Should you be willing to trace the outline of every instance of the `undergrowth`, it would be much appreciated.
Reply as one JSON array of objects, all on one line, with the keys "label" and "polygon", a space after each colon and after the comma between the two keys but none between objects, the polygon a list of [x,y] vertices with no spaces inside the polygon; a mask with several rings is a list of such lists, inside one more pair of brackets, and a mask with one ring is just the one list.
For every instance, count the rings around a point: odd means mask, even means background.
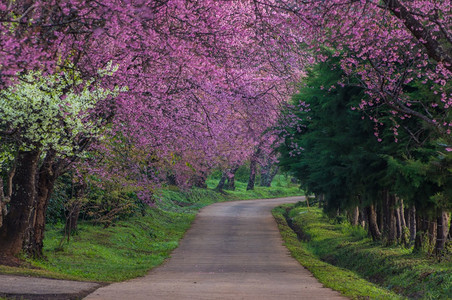
[{"label": "undergrowth", "polygon": [[[354,227],[347,223],[338,223],[329,219],[317,208],[288,205],[274,210],[274,214],[277,219],[282,231],[287,231],[285,240],[294,255],[301,256],[300,262],[313,272],[318,279],[328,286],[341,291],[346,295],[355,298],[367,296],[373,299],[398,297],[395,294],[411,298],[434,299],[449,299],[452,294],[452,264],[450,260],[439,262],[422,254],[412,253],[411,249],[396,246],[386,247],[369,239],[365,230],[359,227]],[[288,226],[284,214],[303,241],[299,241],[297,236]],[[315,263],[323,265],[330,271],[315,270]],[[367,288],[370,280],[372,288]],[[306,263],[305,257],[309,257]]]}]

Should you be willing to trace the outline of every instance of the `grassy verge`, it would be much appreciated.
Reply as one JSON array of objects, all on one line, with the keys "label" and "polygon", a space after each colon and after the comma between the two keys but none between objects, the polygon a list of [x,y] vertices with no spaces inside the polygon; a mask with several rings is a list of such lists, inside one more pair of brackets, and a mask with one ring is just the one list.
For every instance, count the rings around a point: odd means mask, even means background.
[{"label": "grassy verge", "polygon": [[156,193],[156,206],[147,209],[144,216],[140,215],[116,222],[108,228],[81,221],[77,234],[71,237],[69,242],[63,240],[62,225],[48,226],[44,243],[45,260],[28,260],[31,266],[19,268],[0,266],[0,273],[65,279],[84,280],[104,282],[116,282],[144,275],[152,268],[159,265],[170,256],[171,251],[177,247],[179,241],[190,226],[200,208],[215,202],[246,199],[281,197],[297,195],[303,193],[295,186],[282,186],[267,188],[258,187],[253,191],[245,191],[246,184],[237,181],[237,191],[227,191],[223,193],[218,193],[211,189],[195,189],[188,191],[181,191],[175,188],[166,188]]},{"label": "grassy verge", "polygon": [[[419,254],[413,254],[411,250],[400,247],[385,247],[371,241],[364,230],[347,224],[334,224],[317,208],[310,208],[293,206],[278,207],[273,212],[278,222],[286,243],[293,255],[305,266],[323,283],[327,286],[337,290],[350,297],[355,298],[369,297],[373,299],[395,299],[403,297],[429,299],[449,299],[452,294],[452,265],[450,261],[439,262]],[[301,243],[297,236],[288,226],[285,215],[303,240]]]}]

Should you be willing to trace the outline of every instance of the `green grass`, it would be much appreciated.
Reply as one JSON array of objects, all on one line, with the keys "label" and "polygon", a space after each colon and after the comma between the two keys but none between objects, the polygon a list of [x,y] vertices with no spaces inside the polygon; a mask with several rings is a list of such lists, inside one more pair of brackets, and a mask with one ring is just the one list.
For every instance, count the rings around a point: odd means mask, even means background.
[{"label": "green grass", "polygon": [[[226,196],[233,200],[257,199],[261,198],[264,199],[268,198],[285,197],[304,195],[303,191],[299,189],[299,185],[291,183],[288,177],[279,174],[275,176],[275,177],[270,188],[268,187],[262,187],[256,184],[254,189],[246,192],[247,182],[236,181],[236,189],[233,191],[227,190],[223,190]],[[207,182],[209,188],[214,189],[218,183],[218,179],[208,179]],[[259,181],[256,179],[256,183]]]},{"label": "green grass", "polygon": [[[317,208],[308,208],[300,206],[286,206],[274,209],[274,215],[280,225],[281,231],[286,231],[285,240],[294,256],[298,256],[299,261],[314,273],[317,278],[326,285],[340,291],[345,295],[355,298],[367,296],[373,299],[386,298],[392,298],[403,297],[429,299],[449,299],[452,294],[452,265],[450,261],[439,262],[422,254],[413,254],[411,250],[401,247],[384,247],[368,238],[366,231],[358,227],[353,227],[346,223],[336,224],[330,220]],[[296,235],[288,226],[284,214],[288,211],[287,217],[292,222],[292,226],[302,238],[303,242],[299,241]],[[316,264],[324,266],[318,270]]]},{"label": "green grass", "polygon": [[63,247],[59,247],[62,236],[60,228],[50,229],[46,234],[44,253],[48,259],[31,261],[33,265],[49,271],[66,275],[73,279],[109,282],[119,281],[144,275],[152,268],[162,263],[178,245],[178,241],[183,235],[190,225],[195,216],[193,213],[181,213],[165,211],[157,208],[148,209],[145,216],[136,216],[124,221],[120,221],[105,229],[101,226],[94,226],[90,224],[81,224],[77,235],[72,237],[69,243],[63,243]]},{"label": "green grass", "polygon": [[179,241],[190,226],[200,208],[216,202],[244,199],[282,197],[303,194],[294,184],[289,186],[281,177],[274,187],[268,188],[258,187],[253,191],[245,191],[246,183],[237,182],[237,190],[219,193],[211,189],[200,189],[196,188],[186,191],[182,191],[175,187],[169,187],[159,190],[155,195],[156,199],[155,206],[146,210],[145,216],[138,215],[116,222],[108,228],[81,221],[77,233],[71,237],[70,241],[61,243],[63,236],[62,231],[63,225],[48,226],[44,243],[44,254],[47,259],[37,260],[26,260],[32,267],[25,267],[17,268],[0,266],[0,273],[67,279],[107,282],[115,282],[145,275],[149,270],[165,261],[177,246]]}]

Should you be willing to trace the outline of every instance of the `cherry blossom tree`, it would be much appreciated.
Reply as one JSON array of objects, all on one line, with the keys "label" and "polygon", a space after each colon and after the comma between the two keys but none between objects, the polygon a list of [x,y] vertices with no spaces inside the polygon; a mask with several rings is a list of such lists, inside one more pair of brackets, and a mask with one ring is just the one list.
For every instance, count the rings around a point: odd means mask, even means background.
[{"label": "cherry blossom tree", "polygon": [[[304,43],[321,61],[327,58],[320,53],[322,48],[334,49],[341,60],[342,67],[348,75],[359,79],[361,86],[367,88],[367,95],[357,108],[362,110],[371,111],[370,115],[376,126],[380,127],[381,107],[391,115],[392,128],[396,134],[399,127],[398,120],[413,117],[419,118],[438,131],[440,136],[450,144],[450,131],[452,124],[448,111],[452,102],[450,79],[452,75],[452,56],[451,7],[449,1],[410,1],[386,0],[382,1],[370,0],[355,1],[345,0],[311,1],[305,2],[286,0],[253,1],[259,6],[279,11],[283,14],[289,14],[291,22],[296,23],[305,28]],[[436,97],[418,98],[407,93],[407,86],[417,80],[430,89]]]},{"label": "cherry blossom tree", "polygon": [[[301,30],[291,32],[285,25],[285,18],[274,18],[272,11],[259,10],[253,2],[243,1],[117,0],[107,2],[71,0],[56,1],[6,0],[0,2],[0,88],[26,103],[26,95],[15,93],[22,82],[33,84],[28,77],[38,71],[45,78],[52,78],[61,73],[73,78],[53,83],[49,89],[57,89],[58,95],[54,97],[51,91],[42,99],[72,100],[71,95],[81,95],[84,91],[95,92],[91,86],[116,93],[92,107],[80,110],[80,117],[87,113],[92,120],[101,120],[100,135],[93,138],[85,132],[69,136],[68,143],[80,149],[90,149],[106,157],[105,161],[121,163],[117,166],[97,164],[89,166],[94,171],[116,174],[121,170],[132,170],[133,178],[147,184],[158,181],[158,176],[164,169],[160,163],[170,163],[179,182],[188,182],[190,177],[203,175],[211,167],[224,161],[238,162],[246,158],[264,130],[276,119],[276,108],[294,89],[288,83],[296,80],[305,58],[295,51],[296,46],[290,38]],[[43,147],[25,148],[15,152],[11,160],[16,163],[2,166],[2,172],[10,175],[6,185],[23,188],[24,194],[11,196],[9,206],[18,208],[16,213],[10,210],[2,224],[10,224],[8,218],[21,225],[17,232],[9,232],[6,225],[1,226],[2,253],[14,255],[27,243],[27,232],[36,216],[21,208],[34,204],[34,211],[39,211],[42,218],[55,178],[81,159],[65,147]],[[107,138],[120,144],[129,143],[134,154],[121,160],[120,145],[104,143]],[[47,190],[37,202],[33,200],[36,192],[35,180],[42,181]],[[29,121],[25,130],[35,137],[46,135]],[[102,76],[99,71],[115,65],[115,72],[109,76]],[[37,249],[31,251],[39,255],[42,250],[42,234],[38,234]],[[42,110],[43,122],[47,123],[52,109]],[[8,134],[20,128],[10,121],[7,128]],[[32,93],[36,93],[41,87],[35,87]],[[73,84],[74,80],[80,80],[81,84]],[[42,223],[37,230],[43,232]]]}]

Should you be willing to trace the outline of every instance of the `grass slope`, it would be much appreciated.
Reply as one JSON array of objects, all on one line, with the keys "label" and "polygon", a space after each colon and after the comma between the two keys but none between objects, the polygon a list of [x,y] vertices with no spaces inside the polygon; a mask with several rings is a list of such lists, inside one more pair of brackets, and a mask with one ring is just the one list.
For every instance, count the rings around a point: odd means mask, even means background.
[{"label": "grass slope", "polygon": [[[450,299],[452,292],[452,266],[451,261],[438,262],[421,254],[413,254],[411,250],[400,247],[384,247],[368,238],[366,233],[362,228],[353,227],[348,224],[334,224],[317,208],[309,208],[291,205],[274,209],[274,215],[280,225],[281,230],[285,232],[285,240],[294,255],[298,255],[299,261],[314,273],[317,278],[327,286],[334,288],[353,298],[368,297],[375,299],[396,299],[402,297],[429,299]],[[304,241],[300,242],[295,234],[288,226],[284,214],[288,219]]]},{"label": "grass slope", "polygon": [[136,216],[116,222],[108,228],[83,222],[79,226],[78,233],[71,237],[70,241],[61,243],[63,237],[61,224],[47,229],[44,244],[45,260],[28,260],[32,267],[19,268],[0,266],[0,273],[47,277],[52,278],[96,281],[103,282],[116,282],[144,275],[152,268],[159,265],[170,256],[171,251],[177,247],[179,241],[190,226],[200,208],[215,202],[244,199],[268,198],[301,195],[302,191],[280,178],[278,186],[268,188],[258,187],[253,191],[245,191],[246,183],[237,182],[237,191],[226,191],[220,194],[211,189],[193,189],[185,192],[173,187],[163,189],[156,193],[156,199],[155,207],[147,209],[144,216]]}]

